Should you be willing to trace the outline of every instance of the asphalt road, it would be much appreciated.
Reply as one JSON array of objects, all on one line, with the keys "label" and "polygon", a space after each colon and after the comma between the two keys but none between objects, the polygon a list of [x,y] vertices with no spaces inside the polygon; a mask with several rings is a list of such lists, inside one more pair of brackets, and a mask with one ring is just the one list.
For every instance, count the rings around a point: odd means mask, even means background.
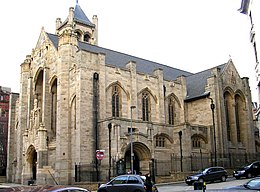
[{"label": "asphalt road", "polygon": [[[237,180],[234,178],[228,178],[226,182],[221,182],[207,183],[206,186],[206,191],[223,191],[223,189],[225,189],[229,187],[241,185],[245,183],[251,179],[243,179]],[[175,183],[161,184],[157,186],[159,192],[175,192],[190,191],[194,191],[194,190],[194,186],[188,186],[185,182],[181,182],[177,183],[177,182]],[[196,191],[203,191],[201,190],[195,190]],[[225,191],[227,191],[226,189]],[[228,191],[230,191],[229,189]]]}]

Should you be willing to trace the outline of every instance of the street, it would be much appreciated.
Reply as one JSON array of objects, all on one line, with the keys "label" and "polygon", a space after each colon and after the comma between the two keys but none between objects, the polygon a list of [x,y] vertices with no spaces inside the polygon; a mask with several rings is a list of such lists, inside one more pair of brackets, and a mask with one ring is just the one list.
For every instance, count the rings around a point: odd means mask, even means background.
[{"label": "street", "polygon": [[[217,181],[213,183],[207,183],[206,187],[206,191],[216,191],[227,188],[232,186],[236,186],[241,185],[245,183],[251,179],[243,179],[237,180],[234,178],[228,178],[226,182],[219,182]],[[177,192],[186,191],[194,191],[194,187],[193,186],[189,186],[184,182],[180,182],[182,183],[175,183],[164,185],[158,185],[157,187],[159,191],[160,192],[174,192],[179,191]]]}]

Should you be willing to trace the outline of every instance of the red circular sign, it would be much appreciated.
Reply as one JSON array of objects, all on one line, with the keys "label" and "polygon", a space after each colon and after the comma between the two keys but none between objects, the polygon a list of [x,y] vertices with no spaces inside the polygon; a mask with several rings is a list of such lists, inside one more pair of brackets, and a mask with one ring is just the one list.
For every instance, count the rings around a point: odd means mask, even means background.
[{"label": "red circular sign", "polygon": [[96,153],[96,157],[98,160],[102,160],[104,157],[105,156],[103,151],[97,151]]}]

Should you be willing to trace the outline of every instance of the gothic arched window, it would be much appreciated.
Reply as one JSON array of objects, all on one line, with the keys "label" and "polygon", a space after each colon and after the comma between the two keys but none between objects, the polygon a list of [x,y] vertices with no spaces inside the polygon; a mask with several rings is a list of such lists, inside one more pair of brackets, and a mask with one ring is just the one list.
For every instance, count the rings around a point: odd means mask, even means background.
[{"label": "gothic arched window", "polygon": [[235,114],[236,120],[237,136],[237,141],[240,142],[241,142],[241,116],[242,116],[241,114],[243,110],[242,109],[242,103],[241,99],[237,94],[235,97]]},{"label": "gothic arched window", "polygon": [[227,133],[227,137],[228,141],[231,141],[231,127],[230,123],[229,108],[229,101],[230,95],[227,93],[225,93],[224,96],[224,103],[225,109],[226,121]]},{"label": "gothic arched window", "polygon": [[115,117],[119,117],[120,115],[120,90],[118,86],[113,86],[112,93],[112,116]]},{"label": "gothic arched window", "polygon": [[142,95],[142,120],[145,121],[150,121],[150,98],[148,93],[146,92],[145,91]]},{"label": "gothic arched window", "polygon": [[55,79],[52,85],[51,90],[51,124],[52,138],[55,138],[56,136],[56,131],[57,115],[57,79]]},{"label": "gothic arched window", "polygon": [[89,34],[85,34],[84,37],[84,42],[89,42],[90,40],[90,35]]},{"label": "gothic arched window", "polygon": [[174,125],[174,119],[175,112],[174,108],[175,110],[173,98],[169,98],[168,107],[168,122],[170,125]]}]

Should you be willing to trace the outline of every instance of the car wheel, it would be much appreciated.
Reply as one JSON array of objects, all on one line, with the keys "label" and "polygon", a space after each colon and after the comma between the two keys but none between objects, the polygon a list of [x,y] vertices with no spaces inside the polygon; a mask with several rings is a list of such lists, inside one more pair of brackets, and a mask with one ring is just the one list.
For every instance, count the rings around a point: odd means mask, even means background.
[{"label": "car wheel", "polygon": [[239,177],[235,177],[237,180],[241,178]]},{"label": "car wheel", "polygon": [[250,174],[249,172],[247,175],[247,178],[251,178],[252,176],[251,172]]},{"label": "car wheel", "polygon": [[198,182],[199,181],[200,182],[204,182],[204,179],[203,178],[199,178]]},{"label": "car wheel", "polygon": [[225,182],[226,180],[226,176],[222,176],[221,179],[222,182]]}]

